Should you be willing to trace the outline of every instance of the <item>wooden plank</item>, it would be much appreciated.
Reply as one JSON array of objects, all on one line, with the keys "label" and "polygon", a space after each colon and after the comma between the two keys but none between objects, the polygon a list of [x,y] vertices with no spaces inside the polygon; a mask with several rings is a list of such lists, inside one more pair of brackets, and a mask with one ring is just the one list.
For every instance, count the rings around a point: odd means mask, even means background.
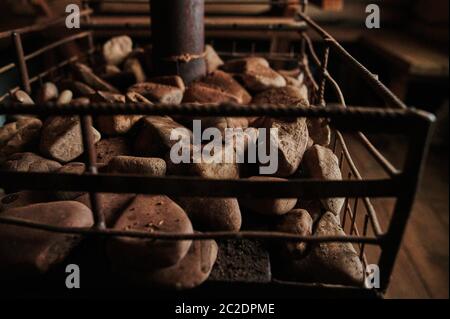
[{"label": "wooden plank", "polygon": [[[221,3],[219,4],[214,4],[214,0],[206,2],[205,10],[207,14],[260,14],[264,13],[270,10],[271,6],[267,0],[267,4],[257,4],[251,3],[245,4],[246,0],[241,0],[242,3],[238,5],[232,1],[228,4]],[[150,4],[145,2],[141,3],[124,3],[124,0],[118,0],[117,3],[111,2],[99,5],[97,11],[97,12],[103,14],[107,13],[116,14],[145,13],[150,11]]]},{"label": "wooden plank", "polygon": [[419,41],[415,38],[405,34],[393,32],[373,32],[365,34],[362,40],[364,44],[373,49],[410,75],[415,76],[442,77],[448,77],[449,73],[449,65],[448,54],[442,52]]},{"label": "wooden plank", "polygon": [[[215,27],[225,26],[234,24],[243,26],[243,28],[254,25],[258,26],[275,25],[284,25],[296,28],[305,24],[297,21],[292,18],[286,17],[251,17],[247,16],[243,17],[223,16],[218,17],[205,17],[205,24]],[[148,37],[150,32],[150,18],[141,16],[128,16],[125,18],[122,16],[108,16],[96,16],[91,19],[91,23],[96,24],[106,24],[109,26],[117,25],[118,26],[123,26],[124,18],[128,24],[139,26],[142,30],[127,33],[136,36],[144,36]],[[271,39],[275,35],[280,33],[276,31],[272,31],[236,30],[225,31],[219,30],[215,31],[211,30],[205,34],[209,37],[214,37],[240,39]],[[299,38],[298,32],[294,31],[284,31],[282,34],[284,38],[298,40]],[[97,30],[96,34],[103,36],[110,36],[120,34],[121,32],[110,30]]]}]

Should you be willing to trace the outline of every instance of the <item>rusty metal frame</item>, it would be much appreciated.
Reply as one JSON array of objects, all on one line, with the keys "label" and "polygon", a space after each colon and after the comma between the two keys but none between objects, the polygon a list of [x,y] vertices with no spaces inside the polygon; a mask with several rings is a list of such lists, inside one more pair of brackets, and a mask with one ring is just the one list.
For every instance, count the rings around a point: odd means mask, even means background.
[{"label": "rusty metal frame", "polygon": [[[49,104],[33,107],[8,103],[0,103],[0,114],[81,115],[83,140],[86,150],[87,174],[81,175],[46,173],[25,173],[0,171],[0,186],[13,186],[34,190],[46,190],[83,191],[90,192],[91,203],[96,223],[93,228],[71,228],[51,226],[18,219],[0,217],[0,223],[23,226],[53,232],[146,238],[158,238],[170,240],[197,239],[254,239],[295,240],[309,242],[349,242],[358,245],[363,263],[367,264],[364,254],[365,245],[373,245],[381,247],[379,266],[382,271],[380,294],[386,291],[419,183],[434,117],[427,113],[413,109],[409,109],[372,74],[346,51],[342,46],[304,13],[306,2],[302,1],[302,10],[297,14],[302,26],[296,29],[302,42],[302,50],[298,63],[302,66],[306,57],[318,66],[320,73],[317,79],[307,73],[316,90],[315,106],[307,109],[295,107],[281,107],[274,105],[255,105],[244,108],[232,104],[220,105],[159,105],[151,106],[139,104],[114,105],[102,104],[60,106]],[[323,181],[296,179],[278,183],[241,180],[208,180],[191,177],[166,177],[162,178],[138,176],[97,174],[95,149],[90,129],[93,115],[113,115],[114,114],[178,115],[186,114],[202,116],[224,115],[229,116],[253,116],[257,115],[327,118],[336,130],[333,150],[341,149],[340,163],[348,165],[350,172],[347,180],[340,181]],[[173,194],[189,196],[278,197],[301,196],[305,198],[343,197],[356,199],[353,207],[346,201],[343,224],[349,219],[352,224],[349,236],[318,237],[314,236],[298,236],[284,233],[251,231],[231,232],[211,232],[199,234],[170,234],[158,232],[146,233],[131,231],[116,231],[105,226],[104,217],[99,213],[97,192],[127,192],[153,194]],[[371,108],[347,107],[344,96],[338,84],[329,73],[327,66],[328,56],[335,52],[363,78],[386,103],[387,108]],[[52,22],[9,32],[0,33],[0,39],[12,37],[16,48],[17,60],[15,64],[0,68],[0,74],[17,67],[21,76],[21,88],[27,90],[39,77],[29,78],[26,61],[63,44],[84,37],[89,39],[89,57],[94,53],[93,30],[97,27],[90,24],[91,9],[85,9],[82,14],[85,19],[85,32],[78,36],[70,36],[28,55],[23,54],[21,35],[44,30],[63,21]],[[402,134],[408,137],[408,152],[404,169],[397,169],[383,156],[363,133],[380,132]],[[377,180],[364,180],[352,159],[341,132],[351,131],[383,169],[388,177]],[[369,199],[380,197],[397,199],[389,228],[383,231],[378,220],[376,212]],[[321,36],[326,46],[323,58],[319,58],[307,34],[305,26]],[[355,225],[358,199],[362,201],[366,211],[362,235]],[[331,84],[339,100],[337,105],[327,105],[324,97],[327,84]],[[81,57],[72,57],[54,68],[62,68]],[[285,30],[282,26],[255,26],[253,28]],[[281,55],[277,58],[293,58],[292,54]],[[366,234],[370,224],[373,236]],[[307,286],[300,283],[289,283],[290,285]],[[223,29],[236,28],[240,26],[227,26]],[[338,286],[343,290],[349,287]],[[130,25],[124,25],[127,31]]]}]

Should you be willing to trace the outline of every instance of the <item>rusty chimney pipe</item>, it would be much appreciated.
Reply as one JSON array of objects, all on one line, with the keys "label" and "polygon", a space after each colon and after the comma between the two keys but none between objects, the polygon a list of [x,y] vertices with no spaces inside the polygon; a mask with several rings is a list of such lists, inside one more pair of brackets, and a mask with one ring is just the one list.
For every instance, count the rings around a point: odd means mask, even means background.
[{"label": "rusty chimney pipe", "polygon": [[153,44],[152,55],[153,66],[155,75],[180,75],[187,84],[198,78],[206,74],[206,65],[204,57],[205,40],[204,23],[204,0],[150,0],[151,6],[152,32],[152,42]]}]

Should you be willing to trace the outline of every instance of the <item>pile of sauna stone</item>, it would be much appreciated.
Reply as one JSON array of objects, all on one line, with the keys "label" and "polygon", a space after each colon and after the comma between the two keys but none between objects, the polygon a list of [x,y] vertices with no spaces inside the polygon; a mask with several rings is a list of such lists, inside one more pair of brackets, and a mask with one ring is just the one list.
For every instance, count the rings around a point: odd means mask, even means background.
[{"label": "pile of sauna stone", "polygon": [[[208,75],[186,86],[179,76],[149,77],[145,50],[134,47],[132,39],[122,36],[109,40],[103,47],[104,66],[95,68],[82,63],[75,63],[70,77],[56,83],[48,82],[37,87],[31,95],[19,90],[11,98],[32,108],[35,103],[55,102],[61,105],[72,103],[88,104],[92,102],[121,103],[212,103],[265,104],[309,106],[310,91],[301,70],[274,70],[266,59],[258,57],[241,58],[224,62],[210,45],[206,49]],[[192,124],[195,117],[118,115],[94,117],[93,132],[100,173],[137,174],[143,176],[193,176],[212,179],[246,179],[278,182],[295,177],[308,177],[321,180],[342,180],[337,158],[329,147],[331,132],[326,120],[298,118],[247,118],[210,117],[202,119],[202,128],[215,127],[221,130],[228,128],[278,128],[278,170],[270,176],[259,176],[253,165],[237,163],[204,163],[174,164],[168,155],[175,142],[169,138],[173,129],[184,127],[188,140],[192,141]],[[190,233],[206,231],[239,231],[256,220],[264,220],[265,229],[308,236],[346,235],[339,222],[344,203],[344,198],[331,198],[307,202],[301,198],[279,199],[200,198],[101,193],[99,197],[99,208],[105,216],[108,227],[118,230],[177,233]],[[198,286],[211,276],[218,280],[228,280],[239,275],[242,270],[235,264],[228,267],[227,262],[244,260],[250,269],[238,279],[246,281],[246,276],[251,277],[252,264],[268,273],[264,278],[270,281],[270,268],[242,257],[239,249],[251,251],[268,262],[268,256],[264,249],[249,242],[181,241],[148,240],[122,237],[108,239],[102,246],[113,271],[132,282],[174,289],[186,289]],[[82,174],[86,171],[79,116],[38,117],[26,115],[13,115],[0,130],[0,166],[2,170],[21,172],[52,172],[70,174]],[[281,273],[290,280],[336,284],[361,285],[363,280],[363,268],[357,253],[350,243],[311,243],[283,242],[270,248],[270,258],[281,266]],[[0,277],[17,278],[44,274],[65,261],[84,237],[35,230],[0,223]],[[88,194],[81,192],[41,192],[16,189],[12,183],[0,200],[0,216],[66,227],[90,227],[94,224]]]}]

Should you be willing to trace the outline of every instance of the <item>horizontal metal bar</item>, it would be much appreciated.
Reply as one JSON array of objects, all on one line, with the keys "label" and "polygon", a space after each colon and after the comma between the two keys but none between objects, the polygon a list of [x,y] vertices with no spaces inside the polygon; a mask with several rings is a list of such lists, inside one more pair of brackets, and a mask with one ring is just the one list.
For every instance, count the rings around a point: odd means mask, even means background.
[{"label": "horizontal metal bar", "polygon": [[252,52],[233,52],[219,51],[217,52],[220,57],[227,58],[242,58],[252,56],[256,56],[265,58],[271,61],[277,61],[296,62],[300,59],[300,55],[294,55],[287,53],[274,53]]},{"label": "horizontal metal bar", "polygon": [[49,115],[95,115],[134,114],[157,115],[181,115],[204,116],[228,116],[232,117],[243,116],[299,117],[330,118],[335,126],[350,129],[366,130],[376,131],[409,133],[404,129],[414,129],[416,124],[427,122],[434,122],[435,117],[430,113],[413,109],[394,109],[359,107],[352,107],[344,108],[340,106],[330,105],[326,107],[310,107],[267,105],[240,105],[227,103],[221,104],[183,104],[179,105],[161,104],[150,105],[141,103],[127,104],[92,103],[88,105],[73,104],[61,106],[54,103],[43,104],[32,107],[16,103],[1,103],[0,108],[0,114],[26,114]]},{"label": "horizontal metal bar", "polygon": [[15,67],[15,63],[10,63],[0,68],[0,75],[9,71]]},{"label": "horizontal metal bar", "polygon": [[107,228],[102,229],[96,228],[84,228],[60,227],[47,224],[38,223],[22,219],[6,217],[0,217],[0,223],[42,230],[57,233],[88,235],[98,235],[108,237],[124,237],[144,239],[178,240],[199,240],[222,239],[240,239],[275,240],[285,240],[315,243],[334,242],[363,243],[375,245],[380,245],[381,240],[377,238],[367,237],[343,236],[301,236],[293,234],[279,232],[259,231],[243,231],[237,232],[229,231],[215,232],[193,233],[189,234],[183,233],[172,233],[156,231],[152,232],[132,231],[124,231]]},{"label": "horizontal metal bar", "polygon": [[[205,31],[229,31],[233,30],[246,31],[269,31],[276,32],[293,31],[297,32],[304,31],[308,28],[305,23],[292,21],[284,23],[281,22],[267,23],[262,24],[258,23],[242,23],[238,22],[228,23],[221,23],[205,20]],[[120,30],[137,31],[144,30],[148,32],[151,25],[151,21],[139,23],[137,22],[120,23],[112,22],[88,22],[82,23],[81,28],[82,30],[95,31],[115,31]]]},{"label": "horizontal metal bar", "polygon": [[67,191],[76,191],[118,193],[160,194],[183,196],[261,198],[302,198],[307,199],[337,197],[397,197],[401,192],[401,182],[400,178],[391,180],[387,179],[358,181],[322,181],[307,179],[297,179],[280,182],[266,181],[254,181],[245,179],[235,180],[217,180],[177,176],[155,177],[132,175],[107,174],[92,175],[88,174],[82,175],[51,173],[17,172],[0,171],[0,186],[7,188],[13,187],[21,189],[50,191],[54,190]]},{"label": "horizontal metal bar", "polygon": [[269,24],[271,23],[263,24],[252,24],[240,23],[222,24],[214,23],[216,24],[210,23],[205,23],[205,31],[226,31],[230,30],[255,31],[300,31],[305,31],[307,28],[305,23],[299,22],[295,22],[293,23],[277,23]]},{"label": "horizontal metal bar", "polygon": [[[56,25],[65,23],[66,19],[65,15],[64,17],[59,18],[47,21],[16,29],[0,32],[0,39],[9,38],[11,37],[13,33],[24,35],[29,33],[38,32],[46,29]],[[87,9],[80,11],[80,17],[84,17],[89,15],[93,13],[94,12],[90,9]]]}]

